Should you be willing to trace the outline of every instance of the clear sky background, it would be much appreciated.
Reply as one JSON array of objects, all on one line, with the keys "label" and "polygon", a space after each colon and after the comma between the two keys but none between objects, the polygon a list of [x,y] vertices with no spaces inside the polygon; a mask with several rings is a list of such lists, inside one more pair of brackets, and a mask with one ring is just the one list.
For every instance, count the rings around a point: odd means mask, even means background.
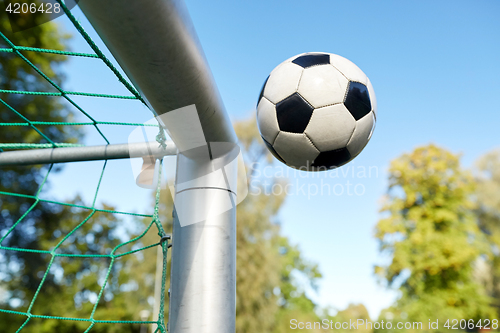
[{"label": "clear sky background", "polygon": [[[319,264],[323,277],[318,294],[313,297],[322,305],[341,309],[353,302],[364,303],[373,318],[393,302],[397,294],[378,284],[373,274],[373,266],[381,261],[373,235],[374,227],[379,218],[380,200],[387,188],[387,168],[391,160],[421,145],[434,143],[462,155],[463,166],[470,168],[478,157],[495,148],[500,148],[500,19],[500,2],[496,1],[314,1],[218,1],[186,0],[187,5],[202,45],[229,114],[234,121],[254,116],[257,98],[264,80],[273,68],[289,57],[304,52],[321,51],[339,54],[356,63],[372,81],[378,100],[378,118],[374,135],[365,150],[352,162],[334,172],[315,174],[294,171],[278,164],[268,174],[275,175],[288,170],[287,179],[293,187],[279,215],[283,233],[301,248],[306,258]],[[147,212],[151,202],[150,191],[136,188],[129,161],[111,161],[108,166],[97,202],[110,202],[123,210]],[[110,72],[95,59],[72,59],[65,67],[67,74],[66,89],[90,92],[128,94]],[[69,164],[61,174],[51,176],[51,190],[44,195],[54,198],[69,198],[79,192],[88,203],[92,198],[103,162]],[[146,122],[152,115],[138,102],[75,97],[84,109],[100,120]],[[114,143],[125,143],[132,127],[101,126]],[[76,32],[71,44],[74,51],[90,51]],[[79,9],[72,10],[92,36],[96,36]],[[86,140],[86,144],[104,144],[90,128]],[[74,31],[66,18],[59,18],[59,22],[69,31]],[[338,195],[325,190],[336,185]],[[366,177],[358,173],[366,169]],[[347,181],[351,184],[349,196]]]}]

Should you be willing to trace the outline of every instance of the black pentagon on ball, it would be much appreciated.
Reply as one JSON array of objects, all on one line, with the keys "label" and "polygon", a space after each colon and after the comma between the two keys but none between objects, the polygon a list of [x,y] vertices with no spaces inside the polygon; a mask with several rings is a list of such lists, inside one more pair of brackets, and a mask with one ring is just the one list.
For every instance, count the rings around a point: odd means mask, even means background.
[{"label": "black pentagon on ball", "polygon": [[362,118],[371,111],[371,104],[368,90],[366,86],[362,83],[350,81],[349,85],[345,99],[344,104],[349,111],[356,120],[358,120]]},{"label": "black pentagon on ball", "polygon": [[265,81],[262,87],[259,97],[257,104],[257,107],[264,94],[264,90],[266,86],[267,82],[268,81],[270,76],[268,76]]},{"label": "black pentagon on ball", "polygon": [[261,137],[267,147],[274,157],[276,158],[283,163],[286,164],[286,163],[276,151],[273,146],[262,137]]},{"label": "black pentagon on ball", "polygon": [[294,133],[303,133],[309,122],[314,109],[300,94],[295,93],[276,104],[277,119],[281,131]]},{"label": "black pentagon on ball", "polygon": [[333,150],[320,153],[313,162],[312,166],[320,169],[324,168],[329,169],[340,166],[346,163],[351,159],[351,155],[347,149],[348,148],[342,148]]},{"label": "black pentagon on ball", "polygon": [[330,58],[329,54],[307,54],[298,57],[291,62],[294,63],[304,68],[307,68],[313,66],[328,64],[330,64]]}]

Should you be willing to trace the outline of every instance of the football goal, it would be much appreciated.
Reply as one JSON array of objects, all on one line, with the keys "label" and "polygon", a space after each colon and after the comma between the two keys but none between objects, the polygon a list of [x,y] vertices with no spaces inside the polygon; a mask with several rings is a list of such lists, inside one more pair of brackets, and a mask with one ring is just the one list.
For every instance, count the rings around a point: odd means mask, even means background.
[{"label": "football goal", "polygon": [[[239,152],[236,135],[223,105],[187,11],[182,0],[123,1],[119,0],[79,0],[78,5],[114,59],[106,56],[68,8],[63,0],[56,1],[93,52],[85,53],[36,48],[16,44],[0,31],[2,46],[0,52],[12,54],[48,83],[51,91],[31,91],[23,89],[0,89],[0,96],[37,96],[41,98],[59,98],[77,110],[86,121],[65,120],[57,122],[34,119],[19,110],[6,99],[0,99],[1,113],[9,114],[9,121],[0,122],[0,129],[28,128],[40,138],[36,142],[0,142],[0,169],[43,164],[47,171],[37,190],[32,193],[0,191],[0,199],[7,198],[18,210],[19,218],[0,233],[0,257],[12,251],[48,256],[49,263],[28,306],[20,310],[0,309],[0,313],[24,318],[17,332],[28,331],[31,322],[49,320],[82,322],[87,324],[85,332],[90,332],[101,324],[136,324],[146,326],[154,332],[230,333],[235,331],[236,283],[236,219],[238,160]],[[96,274],[103,276],[93,307],[87,316],[72,317],[62,313],[49,315],[37,313],[37,300],[47,284],[49,273],[58,260],[90,259],[106,259],[106,268]],[[152,316],[144,315],[144,320],[95,318],[101,299],[106,297],[106,287],[118,266],[116,262],[141,252],[145,254],[143,260],[157,263],[156,307]],[[102,62],[129,93],[124,95],[66,90],[25,55],[29,52],[88,58]],[[149,215],[98,207],[96,200],[109,160],[143,158],[143,165],[136,184],[147,184],[154,189],[154,204]],[[42,203],[68,207],[85,212],[80,220],[55,244],[42,249],[13,247],[8,244],[15,232]],[[45,199],[39,196],[58,163],[71,163],[83,161],[102,161],[103,165],[91,205]],[[98,214],[138,217],[149,221],[145,229],[136,237],[116,244],[109,253],[70,253],[61,250],[68,243],[76,240]],[[99,112],[82,106],[75,100],[75,96],[139,101],[152,112],[156,123],[137,123],[124,121],[119,112],[113,115],[113,121],[101,121]],[[162,198],[161,184],[162,158],[169,155],[176,156],[175,184],[170,189],[174,202],[172,236],[166,233],[159,214]],[[58,142],[52,139],[48,129],[52,126],[84,126],[93,130],[105,141],[106,145],[86,146],[78,142]],[[102,129],[103,124],[132,129],[150,127],[158,131],[155,141],[139,143],[113,142]],[[158,235],[154,244],[133,247],[153,228]],[[167,286],[167,252],[171,252],[170,286]],[[158,248],[159,257],[146,257],[147,249]],[[15,202],[21,199],[31,204],[26,208],[16,207]],[[114,193],[115,199],[120,200],[120,193]],[[167,305],[169,319],[164,315]]]}]

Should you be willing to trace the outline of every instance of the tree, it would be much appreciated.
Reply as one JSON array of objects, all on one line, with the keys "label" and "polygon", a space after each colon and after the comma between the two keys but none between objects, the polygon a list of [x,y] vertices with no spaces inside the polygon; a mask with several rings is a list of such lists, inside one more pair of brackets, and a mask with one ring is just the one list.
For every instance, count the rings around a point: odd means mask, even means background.
[{"label": "tree", "polygon": [[380,220],[376,227],[376,237],[380,242],[380,251],[388,255],[390,264],[376,267],[376,274],[389,286],[397,288],[401,291],[401,296],[394,306],[384,312],[387,318],[403,319],[424,322],[424,330],[429,319],[438,319],[443,324],[449,319],[478,319],[492,318],[493,312],[484,288],[473,279],[473,264],[479,256],[488,253],[488,248],[484,246],[483,237],[477,226],[472,212],[473,206],[471,199],[474,189],[474,181],[470,174],[460,169],[459,156],[433,145],[416,148],[412,153],[404,155],[391,162],[389,173],[389,192],[382,210],[386,217]]},{"label": "tree", "polygon": [[477,274],[477,278],[481,281],[486,288],[490,296],[494,297],[494,304],[497,309],[497,312],[500,316],[500,151],[498,150],[486,154],[479,159],[476,164],[477,170],[476,183],[477,181],[476,200],[476,207],[475,212],[479,227],[483,232],[487,240],[491,250],[491,256],[489,260],[484,260],[479,263],[478,271],[482,268],[482,274]]},{"label": "tree", "polygon": [[[278,195],[269,190],[276,186],[285,186],[279,179],[269,179],[267,184],[259,178],[259,169],[275,160],[263,144],[262,144],[254,116],[248,120],[236,123],[235,128],[245,157],[248,183],[250,190],[248,197],[237,207],[237,333],[257,332],[289,332],[291,318],[308,322],[318,320],[318,316],[315,312],[316,306],[306,293],[305,288],[315,289],[317,280],[321,277],[317,265],[307,261],[296,246],[291,245],[288,239],[281,235],[277,218],[278,212],[285,199],[284,191]],[[304,286],[299,280],[306,281]]]},{"label": "tree", "polygon": [[[0,288],[10,290],[7,296],[7,304],[2,304],[3,308],[7,307],[15,310],[27,305],[34,294],[40,280],[39,274],[47,267],[47,259],[27,252],[11,251],[1,251],[0,256]],[[71,121],[72,115],[70,109],[57,98],[44,96],[1,93],[0,98],[0,121],[4,123],[17,123],[25,121],[16,112],[30,120],[52,122]],[[48,203],[39,202],[16,228],[11,231],[2,241],[3,246],[34,249],[41,249],[40,233],[47,227],[50,221],[56,221],[62,211]],[[0,57],[0,89],[7,90],[46,91],[55,91],[52,86],[15,53],[1,52]],[[22,32],[13,33],[5,11],[0,11],[0,29],[4,36],[15,45],[63,50],[69,35],[60,33],[53,21]],[[37,166],[23,167],[2,167],[0,171],[0,192],[34,195],[40,186],[47,171],[47,166]],[[0,218],[0,237],[5,237],[7,232],[34,203],[31,199],[0,194],[0,204],[2,211]],[[64,78],[60,65],[67,60],[65,56],[55,54],[21,51],[26,58],[55,82],[60,85]],[[48,141],[29,126],[4,126],[0,132],[0,143],[44,143]],[[80,131],[74,127],[50,124],[42,127],[40,131],[55,142],[75,142],[80,136]],[[2,313],[0,330],[8,330],[7,326],[25,320],[20,317],[10,317],[7,321]],[[37,12],[29,16],[30,19],[43,21],[45,14]],[[10,47],[4,39],[0,39],[1,47]],[[55,167],[51,172],[57,172],[59,168]],[[48,286],[53,282],[49,277]]]},{"label": "tree", "polygon": [[[328,318],[330,322],[333,322],[333,325],[340,323],[336,330],[340,332],[359,332],[366,333],[373,332],[373,330],[367,322],[371,322],[369,314],[366,308],[363,304],[349,304],[347,308],[343,310],[337,312],[335,316]],[[347,324],[342,329],[342,323],[359,323],[359,329],[357,325],[355,330],[350,327],[346,328]],[[359,320],[363,320],[363,324],[357,321]]]}]

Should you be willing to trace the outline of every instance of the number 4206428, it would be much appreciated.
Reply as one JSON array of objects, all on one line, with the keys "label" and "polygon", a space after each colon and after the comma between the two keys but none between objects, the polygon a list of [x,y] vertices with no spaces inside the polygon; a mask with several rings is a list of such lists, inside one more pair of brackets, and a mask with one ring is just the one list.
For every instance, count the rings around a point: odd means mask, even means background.
[{"label": "number 4206428", "polygon": [[13,14],[22,13],[34,13],[38,12],[51,14],[52,13],[58,13],[61,11],[61,7],[59,3],[51,4],[53,3],[41,3],[39,6],[35,3],[9,3],[7,7],[6,6],[6,11]]},{"label": "number 4206428", "polygon": [[448,319],[444,325],[445,328],[452,329],[472,329],[476,328],[481,329],[497,329],[499,325],[498,324],[498,319],[488,320],[490,319],[479,320],[477,323],[472,319],[467,320],[463,319],[459,320],[455,319],[451,319],[453,320]]}]

